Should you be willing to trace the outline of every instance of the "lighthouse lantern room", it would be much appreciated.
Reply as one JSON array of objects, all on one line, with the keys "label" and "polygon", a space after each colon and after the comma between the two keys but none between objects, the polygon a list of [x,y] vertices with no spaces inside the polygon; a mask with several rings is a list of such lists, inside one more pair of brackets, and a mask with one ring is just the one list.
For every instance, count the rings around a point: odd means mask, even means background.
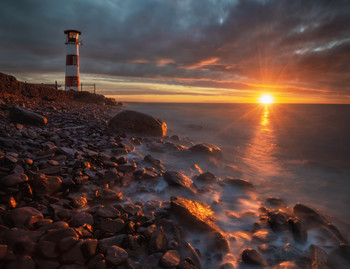
[{"label": "lighthouse lantern room", "polygon": [[71,90],[79,91],[80,87],[79,70],[79,48],[82,44],[79,40],[79,35],[81,35],[81,32],[76,30],[66,30],[63,32],[67,35],[66,42],[66,68],[65,85],[65,89],[66,91]]}]

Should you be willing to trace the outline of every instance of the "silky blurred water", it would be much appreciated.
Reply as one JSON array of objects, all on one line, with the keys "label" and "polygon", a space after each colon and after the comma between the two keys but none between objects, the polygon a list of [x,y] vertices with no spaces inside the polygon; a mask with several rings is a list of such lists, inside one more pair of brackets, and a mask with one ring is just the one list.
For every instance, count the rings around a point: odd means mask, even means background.
[{"label": "silky blurred water", "polygon": [[[350,219],[350,105],[279,104],[262,105],[258,104],[189,104],[167,103],[127,103],[124,109],[129,109],[144,112],[159,118],[166,122],[168,126],[168,135],[178,135],[182,138],[188,137],[196,143],[205,142],[215,144],[221,148],[224,154],[223,169],[214,172],[220,176],[228,176],[246,179],[253,183],[262,197],[279,197],[285,199],[289,205],[300,202],[321,210],[325,214],[344,227],[349,227]],[[200,168],[207,170],[205,166]]]}]

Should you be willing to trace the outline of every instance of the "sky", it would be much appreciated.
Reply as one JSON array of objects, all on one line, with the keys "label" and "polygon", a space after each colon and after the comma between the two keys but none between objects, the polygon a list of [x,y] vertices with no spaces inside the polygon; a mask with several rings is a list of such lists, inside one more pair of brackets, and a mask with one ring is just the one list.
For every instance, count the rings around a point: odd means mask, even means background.
[{"label": "sky", "polygon": [[19,80],[36,83],[52,83],[56,80],[63,85],[65,74],[65,29],[76,29],[81,31],[83,45],[80,49],[80,73],[82,85],[96,83],[98,93],[116,97],[119,101],[174,102],[256,102],[261,95],[267,93],[272,94],[277,102],[298,103],[350,103],[350,0],[73,0],[2,0],[0,12],[0,72],[16,76]]}]

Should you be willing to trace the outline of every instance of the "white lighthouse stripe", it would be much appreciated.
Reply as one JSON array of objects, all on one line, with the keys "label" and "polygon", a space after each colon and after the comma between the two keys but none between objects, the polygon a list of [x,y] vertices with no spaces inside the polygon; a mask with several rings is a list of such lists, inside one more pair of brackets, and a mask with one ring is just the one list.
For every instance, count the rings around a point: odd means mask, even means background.
[{"label": "white lighthouse stripe", "polygon": [[79,67],[77,66],[73,66],[67,65],[66,68],[66,76],[79,76]]},{"label": "white lighthouse stripe", "polygon": [[78,48],[79,48],[77,44],[67,44],[66,47],[66,55],[79,55],[79,51]]}]

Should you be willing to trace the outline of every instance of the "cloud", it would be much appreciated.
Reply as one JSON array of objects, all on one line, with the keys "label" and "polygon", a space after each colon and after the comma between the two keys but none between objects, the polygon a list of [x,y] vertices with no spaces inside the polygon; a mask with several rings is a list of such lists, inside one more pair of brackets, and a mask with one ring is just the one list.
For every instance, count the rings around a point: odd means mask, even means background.
[{"label": "cloud", "polygon": [[81,72],[108,76],[136,78],[145,80],[150,79],[166,85],[180,85],[194,87],[248,90],[251,85],[282,85],[281,91],[299,92],[301,88],[317,94],[320,89],[328,90],[330,94],[348,96],[350,90],[349,83],[350,1],[304,0],[193,0],[183,1],[161,0],[115,1],[108,0],[44,1],[4,0],[0,12],[0,51],[0,69],[10,72],[64,72],[65,50],[63,29],[74,28],[81,30],[84,45],[81,49]]}]

